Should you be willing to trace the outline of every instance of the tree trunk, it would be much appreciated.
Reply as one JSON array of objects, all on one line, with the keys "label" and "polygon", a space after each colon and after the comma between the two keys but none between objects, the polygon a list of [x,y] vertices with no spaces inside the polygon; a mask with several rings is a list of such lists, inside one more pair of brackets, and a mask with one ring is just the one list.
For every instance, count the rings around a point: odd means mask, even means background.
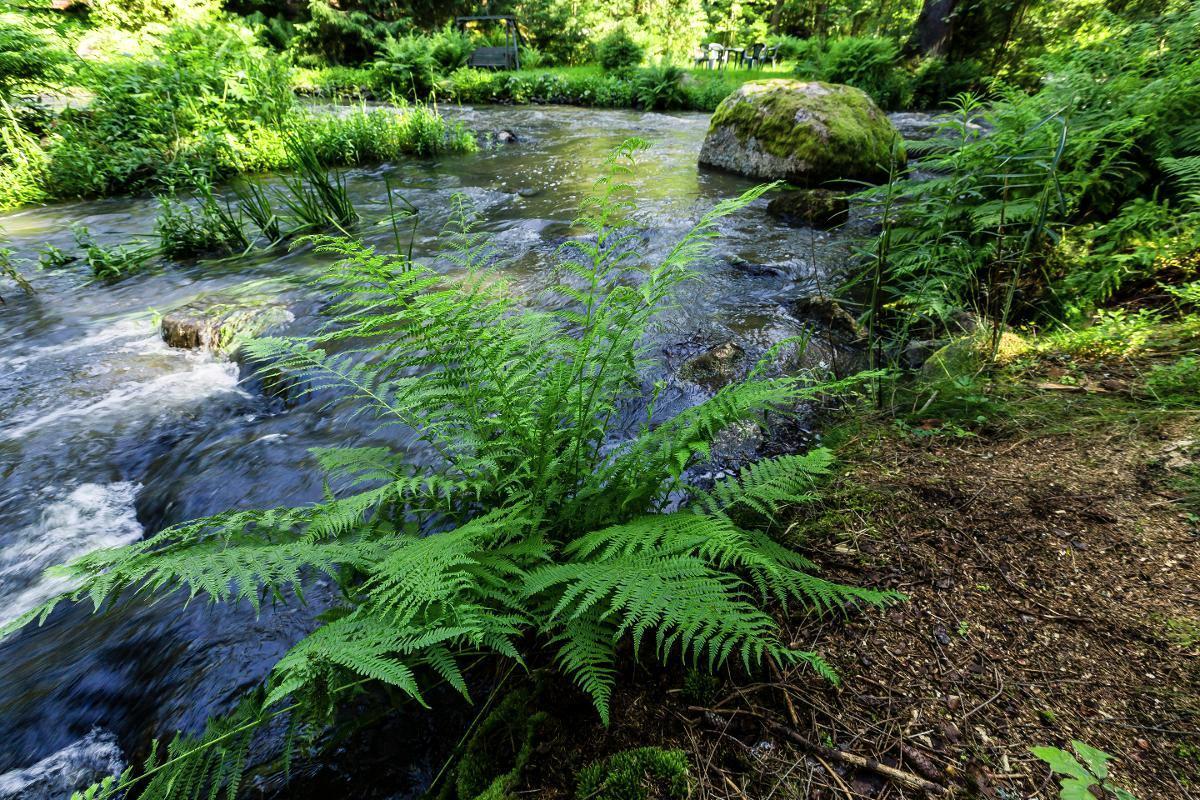
[{"label": "tree trunk", "polygon": [[911,36],[906,45],[906,51],[926,55],[941,55],[947,50],[954,31],[953,15],[959,0],[924,0],[922,10],[916,22]]}]

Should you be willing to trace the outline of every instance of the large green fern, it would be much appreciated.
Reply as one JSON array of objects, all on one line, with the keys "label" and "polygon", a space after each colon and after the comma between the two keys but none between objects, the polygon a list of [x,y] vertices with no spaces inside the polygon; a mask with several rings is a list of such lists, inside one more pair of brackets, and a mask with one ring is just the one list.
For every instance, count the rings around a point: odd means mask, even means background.
[{"label": "large green fern", "polygon": [[[29,614],[18,624],[45,617],[58,601],[90,598],[98,608],[120,594],[151,595],[178,589],[217,601],[298,595],[318,572],[335,580],[344,601],[276,664],[250,721],[286,711],[313,717],[334,708],[343,687],[376,682],[422,703],[430,681],[444,682],[469,697],[468,662],[483,654],[523,663],[534,647],[549,647],[562,670],[590,695],[605,720],[615,682],[618,644],[631,639],[636,654],[716,667],[732,659],[749,670],[765,662],[807,662],[832,677],[824,660],[781,642],[768,603],[823,612],[855,603],[885,603],[894,595],[838,585],[813,576],[814,565],[763,532],[784,508],[809,501],[831,458],[825,450],[761,462],[705,490],[690,483],[691,468],[708,458],[711,442],[731,425],[766,425],[767,414],[790,414],[814,394],[842,387],[816,384],[810,375],[766,377],[762,369],[685,412],[622,441],[613,440],[613,420],[623,408],[642,400],[642,376],[651,359],[645,335],[715,233],[718,219],[743,208],[771,187],[762,186],[719,204],[656,266],[642,263],[627,179],[642,141],[621,146],[576,222],[590,234],[566,247],[548,311],[530,310],[512,296],[463,205],[446,233],[447,259],[466,273],[452,281],[400,254],[385,254],[349,239],[319,238],[318,247],[337,258],[325,279],[336,299],[327,325],[312,337],[252,341],[249,355],[296,380],[302,391],[335,388],[383,426],[400,426],[427,450],[435,466],[418,470],[401,450],[380,447],[319,450],[316,460],[340,493],[303,508],[229,512],[168,529],[139,544],[90,554],[61,569],[79,587]],[[227,749],[209,739],[192,744],[205,761],[189,773],[211,788],[235,784],[237,770],[202,766]],[[170,781],[187,759],[148,764],[146,797],[175,797]],[[692,507],[671,511],[687,495]]]}]

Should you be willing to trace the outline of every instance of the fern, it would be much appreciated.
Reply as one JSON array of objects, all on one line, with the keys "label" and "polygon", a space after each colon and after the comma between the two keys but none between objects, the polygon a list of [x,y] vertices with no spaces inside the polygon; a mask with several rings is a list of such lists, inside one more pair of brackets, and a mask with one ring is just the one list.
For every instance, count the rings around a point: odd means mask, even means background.
[{"label": "fern", "polygon": [[[90,554],[61,570],[76,586],[14,624],[45,619],[59,601],[90,599],[97,608],[125,596],[152,596],[176,590],[217,602],[287,600],[320,574],[336,582],[342,601],[276,663],[247,726],[277,714],[302,715],[313,729],[335,711],[341,691],[366,683],[425,704],[429,685],[439,681],[470,697],[470,664],[482,655],[522,662],[545,650],[608,718],[619,643],[629,639],[638,653],[714,668],[731,660],[750,670],[766,661],[805,662],[832,678],[820,656],[783,644],[768,604],[823,613],[857,603],[887,603],[897,595],[843,586],[817,578],[812,562],[773,540],[764,529],[787,508],[811,501],[831,458],[826,450],[762,461],[704,491],[690,482],[693,468],[708,458],[712,441],[733,424],[767,425],[771,416],[794,414],[804,401],[852,383],[820,384],[811,375],[768,376],[766,366],[674,417],[618,441],[612,423],[621,410],[642,400],[642,376],[653,359],[645,335],[716,234],[718,220],[745,207],[770,187],[759,187],[719,204],[656,265],[644,266],[627,177],[644,143],[633,139],[617,150],[576,222],[588,235],[565,246],[547,310],[531,310],[508,290],[488,240],[475,231],[470,211],[460,198],[444,235],[446,263],[466,273],[453,282],[402,253],[385,253],[348,238],[316,237],[316,248],[334,258],[322,284],[334,296],[327,323],[311,337],[257,340],[246,345],[251,357],[290,377],[303,392],[330,391],[379,423],[381,436],[394,427],[431,457],[433,466],[418,470],[407,451],[384,447],[328,448],[313,452],[330,488],[323,500],[300,508],[229,512],[169,528],[142,543]],[[180,755],[146,768],[149,786],[235,786],[245,751],[196,743],[197,767]],[[687,494],[694,498],[691,509],[670,511]]]}]

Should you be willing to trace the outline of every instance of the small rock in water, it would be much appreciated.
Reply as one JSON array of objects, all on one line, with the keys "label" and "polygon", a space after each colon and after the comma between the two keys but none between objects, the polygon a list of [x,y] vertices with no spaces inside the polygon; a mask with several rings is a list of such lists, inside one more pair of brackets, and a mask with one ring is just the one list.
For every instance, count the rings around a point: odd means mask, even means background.
[{"label": "small rock in water", "polygon": [[745,351],[735,343],[728,341],[717,345],[704,352],[689,359],[683,364],[679,371],[680,378],[700,385],[711,390],[715,390],[731,382],[736,378],[746,359]]},{"label": "small rock in water", "polygon": [[770,201],[767,208],[768,214],[790,225],[802,225],[824,229],[832,228],[846,221],[849,213],[849,201],[846,193],[823,189],[809,189],[781,193]]},{"label": "small rock in water", "polygon": [[187,349],[206,349],[222,354],[232,352],[241,340],[262,334],[269,328],[290,322],[295,318],[283,305],[270,300],[240,299],[224,303],[214,298],[200,298],[164,314],[160,324],[161,337],[171,347]]},{"label": "small rock in water", "polygon": [[495,138],[498,143],[509,144],[514,144],[519,141],[517,136],[512,131],[504,129],[496,133]]},{"label": "small rock in water", "polygon": [[0,800],[60,800],[110,775],[119,775],[124,767],[123,756],[113,734],[99,729],[94,729],[82,739],[28,767],[0,774]]},{"label": "small rock in water", "polygon": [[771,264],[756,263],[740,257],[732,257],[729,262],[730,266],[741,272],[756,276],[782,277],[788,274],[786,270],[775,265]]},{"label": "small rock in water", "polygon": [[815,318],[831,329],[846,333],[856,337],[861,337],[863,332],[857,320],[834,298],[823,294],[818,294],[797,299],[792,305],[792,311],[796,316]]}]

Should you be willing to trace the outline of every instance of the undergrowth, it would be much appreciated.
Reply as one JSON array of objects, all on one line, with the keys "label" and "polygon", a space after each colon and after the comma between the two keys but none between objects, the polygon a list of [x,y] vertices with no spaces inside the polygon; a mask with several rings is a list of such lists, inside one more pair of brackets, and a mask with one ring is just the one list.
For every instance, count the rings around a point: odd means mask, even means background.
[{"label": "undergrowth", "polygon": [[615,438],[614,421],[645,400],[642,376],[653,359],[645,335],[716,234],[719,219],[742,209],[771,187],[761,186],[717,205],[657,265],[644,266],[627,178],[644,143],[633,139],[619,148],[576,221],[590,235],[564,244],[548,311],[530,311],[509,291],[494,264],[497,253],[474,228],[463,200],[443,238],[445,258],[467,272],[453,283],[401,253],[386,254],[348,238],[317,238],[318,249],[336,257],[324,284],[337,297],[323,331],[311,337],[259,340],[245,345],[251,357],[315,390],[347,391],[383,428],[409,432],[437,461],[422,470],[392,447],[344,447],[314,451],[330,485],[345,488],[310,506],[232,511],[178,525],[134,545],[90,553],[59,570],[76,587],[23,616],[12,628],[45,619],[59,603],[89,599],[99,610],[119,597],[146,599],[177,591],[219,602],[287,601],[322,573],[338,588],[339,603],[276,664],[263,689],[199,739],[177,739],[165,761],[152,759],[139,776],[131,770],[96,794],[110,798],[138,782],[143,800],[237,786],[252,731],[269,717],[290,712],[300,732],[317,733],[332,717],[349,687],[374,683],[423,705],[429,684],[440,681],[471,697],[470,663],[482,654],[522,664],[549,659],[588,696],[605,722],[617,674],[618,648],[628,642],[635,656],[714,669],[732,661],[744,669],[804,663],[831,679],[835,676],[820,655],[782,642],[768,605],[820,614],[859,604],[884,605],[898,595],[823,581],[811,561],[773,538],[773,520],[783,509],[812,501],[832,458],[824,448],[762,461],[704,488],[693,483],[691,469],[707,459],[714,439],[730,426],[765,426],[771,417],[793,415],[805,400],[847,388],[857,380],[823,384],[816,375],[771,375],[767,358],[748,377],[675,416],[660,418],[652,393],[640,428],[628,439]]}]

